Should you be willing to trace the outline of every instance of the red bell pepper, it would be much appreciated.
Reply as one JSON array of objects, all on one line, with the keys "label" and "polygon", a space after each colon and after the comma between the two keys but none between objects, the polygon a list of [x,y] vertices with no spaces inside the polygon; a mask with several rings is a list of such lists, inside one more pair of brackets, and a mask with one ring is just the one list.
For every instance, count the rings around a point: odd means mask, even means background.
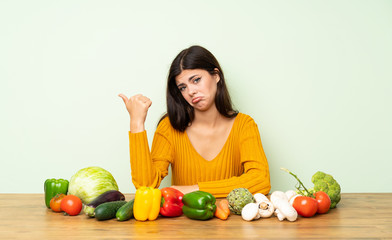
[{"label": "red bell pepper", "polygon": [[183,202],[182,204],[182,199],[184,195],[183,193],[176,189],[168,187],[164,187],[166,188],[161,189],[162,196],[161,203],[160,213],[162,216],[171,217],[175,217],[180,216],[183,214],[182,210]]}]

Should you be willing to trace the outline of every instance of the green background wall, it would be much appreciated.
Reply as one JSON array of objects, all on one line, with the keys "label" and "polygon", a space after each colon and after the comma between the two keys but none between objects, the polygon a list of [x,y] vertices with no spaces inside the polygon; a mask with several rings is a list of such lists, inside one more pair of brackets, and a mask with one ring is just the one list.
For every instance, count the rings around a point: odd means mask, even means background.
[{"label": "green background wall", "polygon": [[[140,92],[153,100],[146,123],[150,144],[158,119],[165,110],[165,83],[170,63],[179,51],[194,44],[202,45],[214,53],[222,65],[236,108],[253,117],[258,124],[270,167],[272,190],[288,190],[295,186],[294,178],[279,169],[284,166],[296,173],[308,185],[312,185],[309,178],[318,170],[330,173],[340,182],[343,192],[392,192],[391,155],[392,116],[391,107],[392,69],[392,1],[194,1],[27,1],[2,0],[0,4],[0,102],[1,112],[0,125],[1,193],[42,193],[44,180],[48,178],[69,178],[79,169],[90,166],[100,166],[110,171],[118,182],[121,191],[127,193],[136,191],[131,181],[128,146],[129,118],[122,101],[116,94],[123,93],[129,96]],[[164,186],[170,186],[170,176],[164,180]]]}]

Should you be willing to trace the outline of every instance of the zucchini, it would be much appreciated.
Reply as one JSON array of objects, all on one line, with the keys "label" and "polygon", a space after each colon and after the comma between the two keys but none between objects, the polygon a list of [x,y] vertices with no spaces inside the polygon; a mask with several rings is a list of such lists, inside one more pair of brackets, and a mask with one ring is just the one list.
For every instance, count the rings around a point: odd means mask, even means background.
[{"label": "zucchini", "polygon": [[90,217],[94,217],[94,212],[95,208],[101,204],[106,202],[117,201],[125,200],[125,196],[120,192],[116,190],[110,190],[103,193],[96,198],[91,202],[89,204],[85,205],[83,210],[86,215]]},{"label": "zucchini", "polygon": [[119,209],[118,210],[116,214],[116,217],[118,221],[126,221],[132,218],[133,216],[133,211],[134,199],[131,200],[125,204]]},{"label": "zucchini", "polygon": [[119,208],[123,206],[123,205],[127,203],[126,201],[111,201],[113,202],[108,202],[101,204],[97,207],[96,207],[94,212],[95,214],[95,218],[98,220],[108,220],[116,217],[116,214]]}]

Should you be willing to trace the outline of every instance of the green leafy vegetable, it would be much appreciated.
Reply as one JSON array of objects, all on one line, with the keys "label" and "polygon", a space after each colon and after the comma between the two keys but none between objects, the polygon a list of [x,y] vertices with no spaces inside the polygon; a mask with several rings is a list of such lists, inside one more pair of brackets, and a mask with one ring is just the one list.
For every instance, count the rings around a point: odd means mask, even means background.
[{"label": "green leafy vegetable", "polygon": [[69,184],[68,193],[76,196],[80,198],[84,204],[87,204],[103,193],[110,190],[118,190],[118,186],[116,182],[111,173],[104,169],[99,167],[88,167],[78,171],[70,180]]}]

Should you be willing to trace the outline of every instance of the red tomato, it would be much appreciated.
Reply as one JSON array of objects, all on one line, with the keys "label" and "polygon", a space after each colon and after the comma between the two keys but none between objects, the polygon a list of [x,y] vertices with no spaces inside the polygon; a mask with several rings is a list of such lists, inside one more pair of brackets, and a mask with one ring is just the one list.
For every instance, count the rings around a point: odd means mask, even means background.
[{"label": "red tomato", "polygon": [[304,217],[311,217],[316,214],[318,208],[318,204],[316,200],[310,197],[303,196],[299,196],[295,198],[293,204],[294,209],[296,210],[298,214]]},{"label": "red tomato", "polygon": [[66,212],[68,215],[73,216],[77,215],[81,212],[82,208],[82,201],[76,196],[72,195],[68,195],[64,197],[61,202],[61,210]]},{"label": "red tomato", "polygon": [[318,213],[320,214],[327,213],[330,208],[331,202],[330,197],[326,193],[322,191],[319,191],[315,193],[316,200],[318,204],[317,214]]},{"label": "red tomato", "polygon": [[50,208],[55,212],[61,212],[61,210],[60,206],[62,199],[67,195],[63,194],[57,194],[56,196],[51,199],[50,204]]}]

